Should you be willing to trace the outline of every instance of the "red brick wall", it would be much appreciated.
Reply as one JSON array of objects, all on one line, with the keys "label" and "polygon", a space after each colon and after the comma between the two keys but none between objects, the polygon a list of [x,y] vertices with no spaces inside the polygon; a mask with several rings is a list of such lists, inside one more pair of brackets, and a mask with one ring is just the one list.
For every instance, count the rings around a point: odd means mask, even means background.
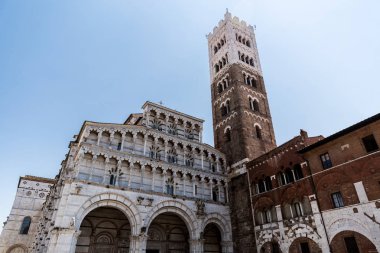
[{"label": "red brick wall", "polygon": [[229,196],[231,212],[231,220],[234,252],[245,253],[256,253],[256,247],[254,235],[254,230],[249,194],[247,179],[246,173],[237,177],[233,178],[229,184]]},{"label": "red brick wall", "polygon": [[[263,78],[256,75],[258,82],[258,88],[253,88],[245,84],[241,66],[237,64],[232,64],[228,71],[229,77],[229,88],[219,95],[217,85],[223,76],[212,83],[212,103],[213,113],[214,139],[216,148],[225,153],[230,164],[237,162],[245,158],[253,159],[261,155],[275,147],[275,137],[264,84]],[[223,117],[220,110],[220,103],[214,104],[215,100],[227,93],[229,94],[224,96],[222,102],[230,98],[230,110],[237,112],[236,116],[228,121],[216,130],[216,125],[229,117],[231,113]],[[253,97],[257,97],[259,100],[260,113],[255,113],[250,109],[248,96],[249,94]],[[257,123],[262,127],[262,140],[256,138],[254,124]],[[227,125],[231,126],[231,141],[227,142],[224,134],[224,130]],[[249,111],[258,116],[266,118],[269,122],[259,120],[255,117],[249,116],[243,110]],[[265,99],[243,90],[241,86],[264,95]],[[233,88],[232,93],[227,92]]]}]

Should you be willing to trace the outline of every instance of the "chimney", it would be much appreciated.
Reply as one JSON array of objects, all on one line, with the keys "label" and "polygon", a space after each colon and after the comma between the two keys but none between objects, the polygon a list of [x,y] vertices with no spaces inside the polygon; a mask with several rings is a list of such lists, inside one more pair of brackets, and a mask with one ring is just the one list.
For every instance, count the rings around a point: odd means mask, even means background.
[{"label": "chimney", "polygon": [[301,129],[300,130],[300,136],[304,139],[308,138],[308,134],[305,130]]}]

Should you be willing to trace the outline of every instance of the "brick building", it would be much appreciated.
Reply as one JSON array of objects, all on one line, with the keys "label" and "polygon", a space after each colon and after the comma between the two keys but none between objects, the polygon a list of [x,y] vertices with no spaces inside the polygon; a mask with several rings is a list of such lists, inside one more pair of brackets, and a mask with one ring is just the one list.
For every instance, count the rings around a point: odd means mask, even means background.
[{"label": "brick building", "polygon": [[380,165],[379,160],[380,152],[378,144],[380,140],[380,114],[376,115],[325,138],[319,136],[310,138],[305,131],[301,130],[301,134],[282,145],[263,155],[247,163],[247,173],[250,183],[249,187],[256,245],[257,252],[285,252],[296,253],[323,252],[346,253],[379,252],[380,244]]},{"label": "brick building", "polygon": [[308,162],[312,176],[315,193],[322,214],[327,236],[332,252],[380,252],[380,154],[379,150],[380,138],[380,113],[347,128],[305,148],[300,152]]}]

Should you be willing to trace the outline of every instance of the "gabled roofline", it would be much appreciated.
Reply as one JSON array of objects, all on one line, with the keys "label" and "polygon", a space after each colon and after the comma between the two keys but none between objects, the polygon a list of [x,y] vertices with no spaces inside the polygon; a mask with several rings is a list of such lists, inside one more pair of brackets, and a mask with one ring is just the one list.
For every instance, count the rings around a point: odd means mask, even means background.
[{"label": "gabled roofline", "polygon": [[204,120],[190,115],[186,114],[170,108],[148,101],[147,101],[143,104],[142,109],[145,109],[146,106],[151,105],[167,111],[169,111],[176,114],[181,115],[183,116],[199,122],[204,123]]},{"label": "gabled roofline", "polygon": [[305,153],[323,145],[337,139],[341,137],[357,130],[377,121],[380,120],[380,113],[378,113],[364,120],[357,123],[338,132],[329,136],[328,137],[305,148],[299,151],[299,153]]}]

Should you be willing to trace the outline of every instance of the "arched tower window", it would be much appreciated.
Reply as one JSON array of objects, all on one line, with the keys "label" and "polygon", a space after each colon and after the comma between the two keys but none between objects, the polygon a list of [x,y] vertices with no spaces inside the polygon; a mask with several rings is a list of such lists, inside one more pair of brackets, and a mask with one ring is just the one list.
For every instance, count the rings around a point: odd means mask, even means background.
[{"label": "arched tower window", "polygon": [[262,132],[261,128],[257,125],[255,127],[255,132],[256,138],[261,139],[262,139]]},{"label": "arched tower window", "polygon": [[253,100],[252,105],[252,109],[255,111],[259,112],[260,111],[259,108],[259,104],[257,100]]},{"label": "arched tower window", "polygon": [[231,141],[231,132],[230,128],[227,128],[224,133],[225,137],[225,139],[227,142]]},{"label": "arched tower window", "polygon": [[257,112],[260,112],[259,104],[257,100],[258,99],[252,99],[250,96],[249,99],[250,109]]},{"label": "arched tower window", "polygon": [[218,85],[218,91],[220,94],[223,90],[223,86],[220,82]]},{"label": "arched tower window", "polygon": [[23,234],[28,234],[29,229],[30,227],[31,221],[31,217],[27,216],[25,217],[24,218],[20,228],[20,232],[18,233]]},{"label": "arched tower window", "polygon": [[251,81],[251,86],[255,88],[257,88],[257,83],[255,78],[252,78]]}]

